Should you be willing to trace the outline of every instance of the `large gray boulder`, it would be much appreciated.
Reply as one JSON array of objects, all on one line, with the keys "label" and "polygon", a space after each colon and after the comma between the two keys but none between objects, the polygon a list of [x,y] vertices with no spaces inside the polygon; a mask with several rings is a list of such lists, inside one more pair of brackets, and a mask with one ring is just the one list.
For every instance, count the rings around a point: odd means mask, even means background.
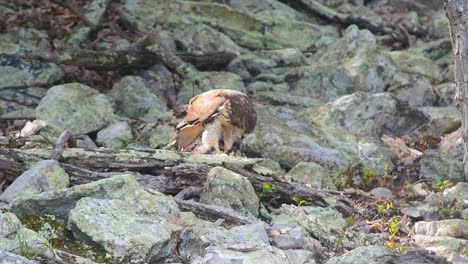
[{"label": "large gray boulder", "polygon": [[133,201],[113,199],[99,199],[86,197],[78,201],[75,207],[70,211],[68,219],[68,226],[79,240],[91,242],[97,244],[116,257],[124,257],[130,261],[140,263],[145,262],[154,263],[172,255],[177,243],[176,237],[181,227],[171,223],[165,218],[160,215],[165,209],[161,205],[149,203],[144,206],[137,205],[143,200]]},{"label": "large gray boulder", "polygon": [[70,180],[68,174],[62,169],[57,161],[53,160],[44,160],[36,163],[32,166],[15,180],[4,192],[0,194],[0,201],[10,202],[14,199],[20,199],[23,197],[31,196],[41,192],[60,189],[67,188]]},{"label": "large gray boulder", "polygon": [[[347,225],[346,221],[340,213],[330,208],[315,207],[309,206],[296,206],[283,204],[281,208],[280,212],[296,223],[301,226],[311,234],[325,244],[334,244],[339,237],[340,237],[343,230]],[[282,218],[276,218],[276,220],[282,221]]]},{"label": "large gray boulder", "polygon": [[359,247],[352,250],[340,256],[329,259],[325,264],[343,264],[352,263],[373,264],[378,264],[382,263],[382,258],[390,254],[390,253],[385,247],[381,246],[367,246],[363,247]]},{"label": "large gray boulder", "polygon": [[228,248],[217,246],[207,248],[207,254],[203,257],[195,259],[192,263],[195,264],[206,264],[210,263],[223,264],[239,263],[248,264],[256,264],[260,263],[271,264],[293,264],[288,258],[288,257],[284,251],[274,247],[266,245],[261,246],[248,244],[240,244],[236,245],[233,245]]},{"label": "large gray boulder", "polygon": [[167,110],[157,95],[151,91],[150,87],[143,78],[136,76],[126,76],[116,83],[108,94],[111,97],[115,100],[117,109],[119,114],[129,117],[143,117],[152,107],[158,107],[162,112]]},{"label": "large gray boulder", "polygon": [[99,131],[97,134],[96,142],[101,146],[109,148],[124,148],[132,141],[133,137],[132,131],[130,126],[127,122],[118,122],[111,125]]},{"label": "large gray boulder", "polygon": [[288,107],[263,106],[257,109],[257,125],[253,133],[246,135],[241,145],[243,152],[252,155],[273,159],[285,167],[291,168],[301,162],[313,162],[321,165],[330,176],[335,180],[351,166],[361,164],[365,167],[372,168],[379,174],[391,161],[387,151],[376,139],[355,137],[343,128],[334,126],[325,122],[311,120],[309,110],[294,111]]},{"label": "large gray boulder", "polygon": [[468,220],[456,219],[448,219],[444,220],[431,222],[422,221],[416,222],[415,227],[415,233],[417,234],[431,236],[448,236],[456,238],[468,239]]},{"label": "large gray boulder", "polygon": [[238,54],[241,52],[241,49],[231,38],[207,25],[203,24],[196,24],[192,25],[188,25],[185,27],[181,26],[175,29],[173,34],[175,41],[177,41],[181,49],[192,52],[201,52],[205,53],[210,52],[226,52]]},{"label": "large gray boulder", "polygon": [[247,178],[221,167],[215,167],[209,171],[207,179],[200,197],[200,201],[207,204],[215,205],[230,208],[248,216],[258,216],[259,200],[251,184]]},{"label": "large gray boulder", "polygon": [[112,100],[105,95],[101,94],[96,90],[88,86],[77,83],[69,83],[51,87],[36,109],[36,117],[47,121],[57,126],[62,129],[68,129],[77,134],[84,134],[98,130],[111,123],[115,122],[117,118],[114,113]]},{"label": "large gray boulder", "polygon": [[310,118],[311,122],[321,122],[336,127],[340,127],[357,136],[378,136],[384,134],[403,135],[411,132],[430,121],[425,114],[416,109],[408,108],[388,93],[382,93],[372,94],[361,92],[356,92],[352,94],[343,96],[323,106]]},{"label": "large gray boulder", "polygon": [[[437,255],[447,257],[450,262],[452,257],[457,254],[464,254],[464,249],[468,247],[468,240],[464,239],[456,238],[449,236],[430,236],[418,234],[413,236],[415,245],[424,249],[435,252]],[[462,261],[457,263],[464,263],[468,260],[465,256],[464,260],[465,262]]]},{"label": "large gray boulder", "polygon": [[323,188],[328,189],[336,189],[336,188],[333,182],[333,178],[330,175],[329,171],[322,166],[316,163],[312,162],[300,162],[290,170],[285,177],[290,178],[294,182],[305,184],[307,184],[314,188],[319,188],[319,189]]},{"label": "large gray boulder", "polygon": [[135,24],[139,30],[146,32],[155,29],[153,25],[160,24],[171,23],[171,29],[175,31],[180,28],[185,28],[189,25],[204,24],[208,20],[212,23],[216,24],[219,29],[239,46],[245,46],[262,49],[275,49],[287,47],[294,47],[304,49],[311,46],[323,35],[337,35],[336,30],[331,27],[325,27],[306,22],[294,20],[284,19],[283,23],[276,23],[273,21],[264,21],[245,12],[234,10],[227,6],[222,4],[208,2],[186,1],[165,1],[152,2],[144,1],[125,1],[123,5],[122,10],[131,22]]},{"label": "large gray boulder", "polygon": [[464,177],[463,172],[463,167],[462,163],[458,160],[454,159],[447,155],[439,152],[435,150],[429,150],[424,152],[421,158],[421,162],[420,177],[423,178],[430,179],[434,181],[447,179],[454,183],[463,181]]},{"label": "large gray boulder", "polygon": [[23,60],[19,57],[14,55],[0,54],[0,88],[17,87],[45,86],[54,84],[63,78],[63,72],[57,65],[50,63]]},{"label": "large gray boulder", "polygon": [[70,188],[44,192],[21,199],[16,199],[12,206],[12,211],[19,215],[33,215],[37,216],[48,215],[53,215],[60,219],[64,220],[68,219],[68,214],[75,206],[78,201],[84,197],[88,197],[100,199],[106,199],[127,201],[134,204],[135,210],[152,210],[156,215],[165,216],[172,214],[177,215],[179,212],[177,204],[169,197],[159,193],[151,194],[142,189],[132,175],[124,174],[86,184],[74,186]]}]

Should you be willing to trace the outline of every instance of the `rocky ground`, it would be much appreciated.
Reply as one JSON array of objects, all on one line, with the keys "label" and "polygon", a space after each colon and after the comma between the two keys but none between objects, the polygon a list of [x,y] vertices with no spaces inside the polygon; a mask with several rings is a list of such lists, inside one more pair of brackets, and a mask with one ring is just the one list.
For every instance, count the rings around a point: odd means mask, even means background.
[{"label": "rocky ground", "polygon": [[[232,0],[228,1],[58,0],[0,0],[0,263],[349,263],[468,263],[468,184],[463,182],[461,120],[453,100],[455,92],[447,19],[441,1],[333,0]],[[258,117],[257,128],[236,144],[234,156],[194,155],[164,148],[173,136],[182,106],[194,95],[213,88],[235,89],[245,92],[255,100]],[[66,130],[72,131],[72,138],[66,137]]]}]

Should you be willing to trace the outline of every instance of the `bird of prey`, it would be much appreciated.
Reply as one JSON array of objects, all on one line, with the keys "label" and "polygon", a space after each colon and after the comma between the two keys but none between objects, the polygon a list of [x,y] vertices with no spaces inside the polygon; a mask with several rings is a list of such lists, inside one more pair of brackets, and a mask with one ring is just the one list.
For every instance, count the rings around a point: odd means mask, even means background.
[{"label": "bird of prey", "polygon": [[184,151],[192,149],[201,135],[201,141],[192,152],[195,154],[203,154],[208,153],[214,148],[216,154],[220,154],[219,141],[222,137],[224,144],[224,152],[229,153],[236,139],[240,137],[243,133],[249,133],[253,131],[256,125],[257,117],[253,104],[249,97],[243,93],[235,90],[223,89],[216,89],[205,92],[194,97],[190,100],[185,118],[176,126],[176,134],[172,141],[171,145],[176,144]]}]

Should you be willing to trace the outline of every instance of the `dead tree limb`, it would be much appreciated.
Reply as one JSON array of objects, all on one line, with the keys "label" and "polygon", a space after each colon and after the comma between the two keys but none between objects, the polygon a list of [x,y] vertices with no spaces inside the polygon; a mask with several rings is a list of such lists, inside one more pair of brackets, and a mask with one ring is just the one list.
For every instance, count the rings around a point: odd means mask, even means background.
[{"label": "dead tree limb", "polygon": [[60,158],[64,150],[65,146],[69,141],[71,144],[75,143],[74,145],[76,145],[75,138],[74,140],[73,135],[71,131],[70,130],[66,130],[62,132],[57,141],[57,142],[54,147],[54,152],[51,158],[53,160],[54,160],[58,161]]},{"label": "dead tree limb", "polygon": [[181,200],[176,198],[175,200],[181,209],[185,211],[191,211],[199,217],[203,219],[212,220],[216,221],[218,219],[224,219],[226,223],[237,225],[250,224],[254,222],[246,217],[231,209],[213,205],[209,205],[200,203],[193,201],[187,201]]},{"label": "dead tree limb", "polygon": [[457,107],[461,113],[462,119],[462,137],[464,141],[465,147],[464,160],[463,158],[464,168],[465,182],[468,182],[468,23],[468,2],[465,0],[445,0],[445,8],[449,19],[449,23],[452,46],[452,52],[454,63],[454,77],[456,85],[456,91],[455,100]]},{"label": "dead tree limb", "polygon": [[[222,166],[248,178],[257,192],[262,193],[264,183],[268,183],[275,190],[268,201],[279,205],[283,203],[292,203],[292,197],[297,196],[315,205],[332,207],[347,215],[352,212],[351,203],[340,192],[308,188],[296,183],[283,182],[272,175],[259,175],[255,169],[262,165],[263,159],[254,159],[237,157],[213,155],[195,155],[165,150],[156,150],[149,152],[101,149],[92,151],[87,151],[80,149],[65,149],[60,160],[63,168],[72,177],[71,184],[84,183],[121,173],[132,173],[143,187],[154,189],[166,194],[174,195],[189,187],[201,187],[205,183],[208,172],[213,167]],[[31,165],[40,160],[49,158],[54,150],[42,149],[0,149],[0,171],[4,171],[6,179],[13,180]]]}]

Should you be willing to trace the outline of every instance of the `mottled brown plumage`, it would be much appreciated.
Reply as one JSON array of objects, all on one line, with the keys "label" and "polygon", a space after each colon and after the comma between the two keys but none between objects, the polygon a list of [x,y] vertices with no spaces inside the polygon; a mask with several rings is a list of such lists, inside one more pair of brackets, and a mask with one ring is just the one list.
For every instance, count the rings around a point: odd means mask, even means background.
[{"label": "mottled brown plumage", "polygon": [[217,89],[205,92],[192,98],[189,103],[186,116],[176,127],[177,133],[173,140],[173,144],[177,143],[182,150],[186,150],[192,147],[197,139],[201,137],[201,143],[193,152],[201,154],[209,152],[213,147],[218,154],[220,152],[218,144],[220,138],[222,137],[224,142],[224,151],[228,153],[236,139],[244,133],[249,133],[253,131],[255,127],[257,118],[255,110],[252,102],[245,94],[238,91],[226,89]]}]

